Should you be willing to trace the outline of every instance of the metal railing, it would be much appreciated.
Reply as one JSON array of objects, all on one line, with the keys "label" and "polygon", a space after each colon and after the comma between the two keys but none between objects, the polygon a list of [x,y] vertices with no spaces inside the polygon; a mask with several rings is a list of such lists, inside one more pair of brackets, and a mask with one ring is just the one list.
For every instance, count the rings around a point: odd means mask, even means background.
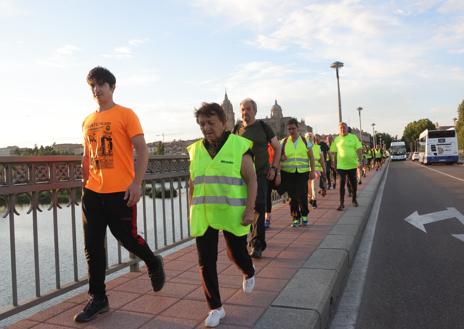
[{"label": "metal railing", "polygon": [[[0,320],[8,317],[87,283],[86,275],[80,275],[83,266],[83,243],[78,244],[83,231],[76,228],[76,219],[80,210],[79,204],[82,185],[81,157],[71,156],[14,157],[0,157],[0,217],[1,231],[9,240],[9,255],[0,254],[0,264],[3,269],[8,268],[10,279],[10,283],[3,273],[0,285],[8,283],[11,289],[0,289],[0,296],[8,291],[9,303],[0,304]],[[154,250],[161,251],[190,239],[190,233],[188,223],[188,157],[181,155],[175,156],[151,156],[149,162],[143,185],[143,196],[138,205],[139,213],[139,228],[143,227],[143,235]],[[114,242],[118,248],[106,248],[108,257],[108,249],[117,250],[116,261],[110,264],[107,256],[107,273],[111,273],[130,266],[131,270],[136,270],[138,261],[129,255],[123,259],[120,243]],[[28,279],[32,280],[35,291],[23,300],[18,293],[18,270],[26,266],[33,266]],[[16,220],[27,221],[32,220],[32,232],[25,232],[31,236],[17,240],[15,228],[23,223]],[[53,267],[52,284],[44,284],[40,276],[45,267]],[[21,249],[22,255],[33,257],[33,264],[24,264],[22,259],[18,259],[17,252],[21,244],[26,245]],[[51,215],[50,224],[46,232],[39,232],[39,227],[48,220],[40,218],[44,214]],[[45,213],[40,201],[43,197],[48,199],[49,203]],[[25,202],[29,208],[19,213],[20,201]],[[62,235],[70,227],[70,239],[63,239]],[[52,251],[50,255],[41,256],[41,248],[48,252]],[[72,267],[72,277],[67,280],[62,277],[68,275]],[[41,247],[44,242],[50,244],[50,248]],[[29,243],[32,236],[32,250],[28,250]],[[67,216],[64,212],[66,208],[71,210]],[[47,265],[43,265],[43,259],[50,261]],[[71,263],[68,267],[64,266],[64,261]],[[48,290],[43,291],[43,286],[49,286]]]}]

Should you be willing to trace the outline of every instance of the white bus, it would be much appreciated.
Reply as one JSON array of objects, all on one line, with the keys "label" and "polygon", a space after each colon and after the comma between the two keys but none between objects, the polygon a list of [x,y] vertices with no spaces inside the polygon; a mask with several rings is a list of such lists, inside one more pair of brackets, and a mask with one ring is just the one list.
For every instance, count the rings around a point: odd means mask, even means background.
[{"label": "white bus", "polygon": [[419,148],[419,162],[424,164],[441,163],[457,163],[459,159],[457,138],[455,130],[431,130],[425,129],[419,136],[418,144]]},{"label": "white bus", "polygon": [[390,153],[391,160],[406,160],[407,157],[406,152],[406,147],[405,142],[401,141],[392,141],[390,145],[390,149],[389,153]]}]

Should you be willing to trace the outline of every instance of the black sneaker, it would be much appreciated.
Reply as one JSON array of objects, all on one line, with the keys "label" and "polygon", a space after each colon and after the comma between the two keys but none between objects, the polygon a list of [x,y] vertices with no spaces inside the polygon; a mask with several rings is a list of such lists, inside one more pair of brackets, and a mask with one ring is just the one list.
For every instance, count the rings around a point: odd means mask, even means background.
[{"label": "black sneaker", "polygon": [[317,200],[313,200],[312,208],[313,207],[315,210],[317,207]]},{"label": "black sneaker", "polygon": [[155,292],[159,291],[163,288],[165,281],[165,274],[164,270],[163,259],[161,255],[155,255],[155,259],[153,263],[148,266],[148,274],[151,280],[152,287]]},{"label": "black sneaker", "polygon": [[74,321],[79,323],[83,323],[88,322],[94,318],[99,314],[106,313],[109,309],[109,305],[107,295],[103,298],[99,298],[91,297],[86,305],[83,310],[74,316]]},{"label": "black sneaker", "polygon": [[357,201],[358,200],[353,200],[352,203],[354,207],[358,207],[359,205]]},{"label": "black sneaker", "polygon": [[337,209],[338,211],[342,211],[344,208],[344,204],[340,204],[338,208]]},{"label": "black sneaker", "polygon": [[253,258],[261,258],[262,256],[262,250],[260,248],[254,247],[251,252],[250,255]]}]

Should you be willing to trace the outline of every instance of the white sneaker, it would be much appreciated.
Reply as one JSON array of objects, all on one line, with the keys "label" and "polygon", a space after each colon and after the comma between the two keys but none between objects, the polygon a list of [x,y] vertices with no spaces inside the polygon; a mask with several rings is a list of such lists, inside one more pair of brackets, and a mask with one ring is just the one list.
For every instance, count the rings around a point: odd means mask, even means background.
[{"label": "white sneaker", "polygon": [[220,324],[220,320],[224,318],[225,316],[225,311],[223,307],[221,306],[220,308],[214,309],[209,312],[207,317],[205,320],[205,326],[208,327],[215,327],[219,325]]},{"label": "white sneaker", "polygon": [[[246,279],[245,275],[243,278],[242,287],[243,292],[247,294],[251,293],[253,290],[255,286],[255,282],[256,272],[253,276],[247,279]],[[253,264],[253,268],[255,269],[255,267]]]}]

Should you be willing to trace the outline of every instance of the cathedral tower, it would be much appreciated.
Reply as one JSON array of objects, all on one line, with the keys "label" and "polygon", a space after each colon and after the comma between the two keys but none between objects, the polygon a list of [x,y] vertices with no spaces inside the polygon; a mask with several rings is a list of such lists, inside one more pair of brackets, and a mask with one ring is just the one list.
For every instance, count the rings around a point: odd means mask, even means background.
[{"label": "cathedral tower", "polygon": [[226,115],[226,130],[232,131],[234,127],[235,123],[235,117],[232,104],[231,103],[228,98],[227,93],[226,91],[225,93],[225,97],[221,105]]}]

